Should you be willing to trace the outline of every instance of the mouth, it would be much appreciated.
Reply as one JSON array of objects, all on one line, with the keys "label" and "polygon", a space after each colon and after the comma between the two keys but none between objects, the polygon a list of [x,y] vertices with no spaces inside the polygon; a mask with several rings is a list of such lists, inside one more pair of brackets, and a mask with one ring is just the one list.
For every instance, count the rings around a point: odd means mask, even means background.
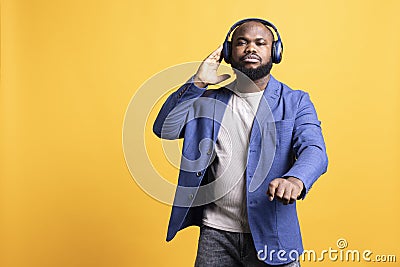
[{"label": "mouth", "polygon": [[241,61],[248,63],[256,63],[261,62],[261,58],[258,55],[254,54],[251,54],[247,55],[241,58]]}]

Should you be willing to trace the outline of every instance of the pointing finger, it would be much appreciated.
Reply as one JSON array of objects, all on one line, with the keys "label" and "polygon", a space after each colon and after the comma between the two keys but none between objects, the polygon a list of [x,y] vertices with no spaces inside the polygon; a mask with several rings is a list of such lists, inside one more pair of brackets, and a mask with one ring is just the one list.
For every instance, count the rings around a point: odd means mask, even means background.
[{"label": "pointing finger", "polygon": [[282,202],[286,205],[289,204],[293,193],[293,188],[292,190],[289,186],[289,188],[287,188],[286,187],[285,192],[282,198]]}]

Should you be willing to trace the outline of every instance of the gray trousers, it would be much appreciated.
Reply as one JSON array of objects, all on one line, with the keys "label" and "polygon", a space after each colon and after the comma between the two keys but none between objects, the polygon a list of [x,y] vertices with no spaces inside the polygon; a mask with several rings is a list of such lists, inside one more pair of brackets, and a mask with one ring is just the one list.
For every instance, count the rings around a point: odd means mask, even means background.
[{"label": "gray trousers", "polygon": [[293,267],[300,267],[300,263],[297,261],[281,265],[269,265],[257,258],[257,254],[252,237],[250,233],[239,233],[229,232],[202,225],[200,229],[200,234],[199,238],[197,254],[195,263],[195,267],[266,267],[270,266]]}]

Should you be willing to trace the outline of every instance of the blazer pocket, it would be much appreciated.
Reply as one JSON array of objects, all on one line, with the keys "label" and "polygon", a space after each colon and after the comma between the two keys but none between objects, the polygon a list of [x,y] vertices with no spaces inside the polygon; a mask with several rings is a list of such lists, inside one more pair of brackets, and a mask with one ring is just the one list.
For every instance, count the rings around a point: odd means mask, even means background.
[{"label": "blazer pocket", "polygon": [[291,142],[293,132],[294,124],[295,121],[292,119],[287,119],[289,120],[285,120],[275,121],[275,125],[277,136],[279,143],[286,142]]},{"label": "blazer pocket", "polygon": [[263,130],[265,135],[273,135],[276,143],[279,146],[283,144],[290,144],[292,139],[292,135],[295,121],[292,119],[288,119],[286,120],[282,120],[271,122],[267,122],[265,125],[264,130]]},{"label": "blazer pocket", "polygon": [[277,144],[277,149],[276,154],[282,159],[281,165],[283,173],[287,172],[290,167],[292,166],[294,158],[293,149],[293,140],[294,120],[282,120],[275,123],[276,128]]}]

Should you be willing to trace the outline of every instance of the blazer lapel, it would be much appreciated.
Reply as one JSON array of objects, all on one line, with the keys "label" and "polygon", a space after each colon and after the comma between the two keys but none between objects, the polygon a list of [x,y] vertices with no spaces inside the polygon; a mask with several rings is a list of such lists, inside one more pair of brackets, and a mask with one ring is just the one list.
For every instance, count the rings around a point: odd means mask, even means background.
[{"label": "blazer lapel", "polygon": [[268,83],[263,93],[263,96],[260,101],[254,120],[250,138],[250,142],[255,138],[260,135],[261,131],[260,127],[263,127],[268,122],[274,122],[273,111],[277,103],[279,96],[279,91],[282,85],[271,75]]}]

